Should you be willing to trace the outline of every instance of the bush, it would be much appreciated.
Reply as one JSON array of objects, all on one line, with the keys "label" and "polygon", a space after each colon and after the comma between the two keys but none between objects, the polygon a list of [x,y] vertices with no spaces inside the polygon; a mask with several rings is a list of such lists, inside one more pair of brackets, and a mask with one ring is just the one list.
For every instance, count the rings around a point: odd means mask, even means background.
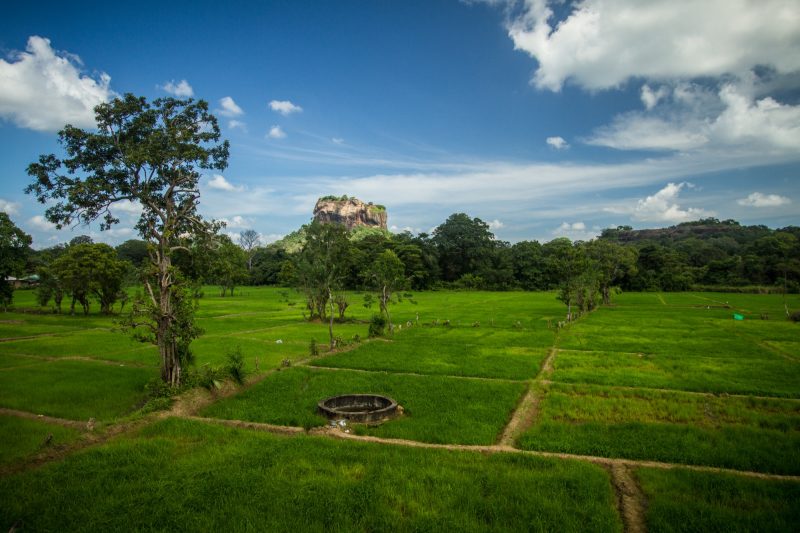
[{"label": "bush", "polygon": [[800,311],[793,311],[789,316],[789,320],[790,320],[794,322],[800,322]]},{"label": "bush", "polygon": [[383,315],[379,314],[373,314],[369,325],[368,334],[370,338],[384,336],[387,323],[386,319]]},{"label": "bush", "polygon": [[316,340],[312,338],[309,345],[309,352],[311,356],[315,356],[319,355],[319,349],[318,344]]},{"label": "bush", "polygon": [[238,346],[232,349],[226,354],[227,364],[226,368],[227,372],[230,376],[237,384],[241,385],[244,383],[246,376],[246,372],[244,368],[245,362],[240,347]]}]

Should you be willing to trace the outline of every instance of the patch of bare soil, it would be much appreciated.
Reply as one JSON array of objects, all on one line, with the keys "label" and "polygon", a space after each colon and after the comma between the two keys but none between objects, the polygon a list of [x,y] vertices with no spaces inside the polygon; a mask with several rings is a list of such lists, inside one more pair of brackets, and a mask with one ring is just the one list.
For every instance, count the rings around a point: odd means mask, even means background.
[{"label": "patch of bare soil", "polygon": [[612,463],[606,466],[611,475],[611,480],[614,487],[617,499],[618,511],[623,521],[624,531],[628,533],[641,533],[646,531],[645,513],[647,504],[646,499],[632,471],[628,466],[617,463]]}]

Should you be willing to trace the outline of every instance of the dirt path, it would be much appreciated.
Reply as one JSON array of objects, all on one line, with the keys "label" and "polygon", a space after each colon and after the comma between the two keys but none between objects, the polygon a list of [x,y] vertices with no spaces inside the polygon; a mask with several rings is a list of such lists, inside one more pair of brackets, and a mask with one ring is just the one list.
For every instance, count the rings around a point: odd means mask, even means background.
[{"label": "dirt path", "polygon": [[682,464],[643,460],[613,458],[557,452],[523,450],[503,445],[484,445],[442,444],[411,440],[346,433],[336,428],[322,427],[313,428],[307,431],[303,428],[290,426],[277,426],[272,424],[249,422],[251,421],[213,419],[198,417],[183,417],[206,423],[224,424],[228,426],[283,435],[308,435],[379,444],[418,448],[485,453],[513,453],[548,458],[573,460],[592,463],[607,468],[623,466],[629,468],[685,469],[702,472],[729,474],[761,479],[800,482],[800,475],[774,474],[708,466]]},{"label": "dirt path", "polygon": [[534,423],[538,414],[539,403],[543,392],[537,387],[535,383],[550,383],[545,379],[550,376],[554,370],[553,363],[558,351],[555,345],[549,349],[548,354],[542,363],[539,371],[534,379],[530,384],[526,393],[515,409],[508,423],[504,428],[498,440],[498,445],[512,447],[518,437]]},{"label": "dirt path", "polygon": [[608,468],[617,498],[618,511],[622,519],[625,533],[644,533],[646,529],[645,513],[646,509],[646,499],[630,467],[620,464],[610,464]]},{"label": "dirt path", "polygon": [[60,418],[37,414],[19,410],[0,407],[0,415],[12,416],[22,418],[41,421],[66,427],[69,427],[83,430],[87,430],[87,422],[83,422],[79,421]]}]

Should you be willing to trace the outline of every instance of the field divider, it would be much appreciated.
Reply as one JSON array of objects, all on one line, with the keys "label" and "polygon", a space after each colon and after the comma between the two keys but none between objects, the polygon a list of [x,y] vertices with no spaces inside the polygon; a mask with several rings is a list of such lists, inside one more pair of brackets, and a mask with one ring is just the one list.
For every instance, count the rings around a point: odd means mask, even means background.
[{"label": "field divider", "polygon": [[622,519],[625,533],[642,533],[646,531],[645,511],[646,507],[646,498],[634,474],[629,467],[619,464],[607,466],[617,498],[618,511]]},{"label": "field divider", "polygon": [[[347,433],[332,427],[317,427],[309,429],[293,426],[284,426],[240,420],[220,419],[184,415],[178,417],[205,423],[210,423],[254,431],[259,431],[291,437],[302,435],[322,437],[369,443],[417,448],[484,453],[511,453],[538,457],[587,462],[606,468],[617,466],[630,468],[683,469],[701,472],[729,474],[760,479],[800,482],[800,475],[776,474],[741,470],[719,467],[670,463],[655,461],[605,457],[556,452],[525,450],[503,445],[445,444]],[[163,417],[171,416],[167,411]]]},{"label": "field divider", "polygon": [[0,415],[12,416],[14,417],[40,421],[65,427],[80,429],[87,431],[88,429],[87,422],[78,421],[74,420],[55,417],[14,409],[0,407]]}]

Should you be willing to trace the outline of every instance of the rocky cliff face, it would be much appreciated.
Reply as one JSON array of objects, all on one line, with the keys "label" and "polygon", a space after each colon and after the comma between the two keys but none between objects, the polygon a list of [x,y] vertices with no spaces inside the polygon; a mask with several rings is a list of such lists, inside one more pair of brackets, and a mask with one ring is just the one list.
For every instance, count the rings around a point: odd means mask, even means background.
[{"label": "rocky cliff face", "polygon": [[342,224],[349,230],[359,226],[363,226],[387,229],[387,213],[385,207],[370,203],[365,203],[356,198],[326,196],[319,199],[314,208],[314,219],[323,223],[335,223]]}]

